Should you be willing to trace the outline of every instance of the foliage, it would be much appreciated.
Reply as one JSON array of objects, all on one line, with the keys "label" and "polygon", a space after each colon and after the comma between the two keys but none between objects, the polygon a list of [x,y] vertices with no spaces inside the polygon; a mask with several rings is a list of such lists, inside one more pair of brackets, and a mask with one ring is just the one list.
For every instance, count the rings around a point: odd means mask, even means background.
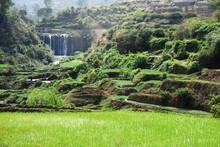
[{"label": "foliage", "polygon": [[198,18],[194,19],[189,19],[187,20],[183,23],[177,27],[173,34],[175,39],[193,39],[204,40],[206,35],[211,32],[217,29],[218,28],[218,24],[208,22],[199,20]]},{"label": "foliage", "polygon": [[178,74],[184,74],[188,72],[186,65],[184,65],[184,63],[180,61],[176,60],[168,60],[164,62],[160,65],[159,70],[164,71],[171,73]]},{"label": "foliage", "polygon": [[210,112],[214,114],[213,115],[216,117],[219,117],[220,115],[220,95],[213,95],[209,103],[209,104],[211,107],[211,108]]},{"label": "foliage", "polygon": [[38,10],[37,15],[39,17],[44,17],[42,16],[47,17],[52,14],[52,9],[50,8],[42,8]]},{"label": "foliage", "polygon": [[209,5],[213,8],[220,8],[220,1],[218,0],[210,0],[209,3]]},{"label": "foliage", "polygon": [[103,72],[101,69],[90,69],[87,74],[84,75],[83,81],[89,83],[93,83],[97,81],[101,80],[105,78],[108,78],[108,75],[104,73]]},{"label": "foliage", "polygon": [[44,44],[41,44],[41,42],[34,29],[29,26],[22,20],[18,11],[16,10],[8,10],[11,4],[11,1],[7,0],[8,1],[5,0],[0,2],[4,2],[4,4],[0,4],[2,13],[0,13],[1,20],[0,25],[0,38],[4,38],[5,39],[0,39],[0,50],[1,62],[4,63],[8,63],[12,65],[23,67],[28,67],[41,63],[47,64],[52,61],[52,52],[49,48],[49,47]]},{"label": "foliage", "polygon": [[56,93],[55,89],[51,88],[43,89],[36,89],[38,88],[34,89],[30,94],[28,94],[27,104],[30,105],[40,105],[47,106],[62,107],[67,106],[69,105],[65,103],[65,102],[60,99],[61,95],[57,93]]},{"label": "foliage", "polygon": [[44,3],[47,8],[51,8],[52,2],[51,0],[44,0]]},{"label": "foliage", "polygon": [[[220,22],[220,11],[217,11],[213,13],[213,17],[218,21],[216,22]],[[220,3],[219,1],[219,5],[220,7]]]},{"label": "foliage", "polygon": [[210,68],[218,66],[220,54],[220,41],[219,37],[220,39],[219,31],[214,31],[210,33],[209,33],[206,38],[206,40],[207,46],[203,48],[202,49],[200,53],[199,51],[199,58],[198,60],[201,66],[204,67],[208,67]]},{"label": "foliage", "polygon": [[167,102],[171,97],[170,93],[167,91],[161,91],[160,93],[160,97],[162,100],[163,104],[166,104]]},{"label": "foliage", "polygon": [[165,37],[165,34],[164,29],[160,28],[158,28],[154,30],[152,34],[154,37],[158,38],[163,37],[161,38]]},{"label": "foliage", "polygon": [[114,49],[109,49],[111,50],[106,51],[104,55],[103,62],[107,69],[108,68],[118,68],[120,63],[121,62],[123,57],[122,58],[122,54],[121,56],[118,51]]},{"label": "foliage", "polygon": [[166,48],[165,47],[165,45],[168,40],[167,38],[155,38],[151,39],[150,43],[150,47],[152,51],[156,51],[162,49]]},{"label": "foliage", "polygon": [[82,7],[87,5],[87,1],[85,0],[77,0],[76,3],[79,7]]},{"label": "foliage", "polygon": [[182,107],[188,107],[191,101],[193,95],[193,91],[191,89],[187,88],[179,88],[181,89],[177,89],[175,93],[177,97],[177,106]]}]

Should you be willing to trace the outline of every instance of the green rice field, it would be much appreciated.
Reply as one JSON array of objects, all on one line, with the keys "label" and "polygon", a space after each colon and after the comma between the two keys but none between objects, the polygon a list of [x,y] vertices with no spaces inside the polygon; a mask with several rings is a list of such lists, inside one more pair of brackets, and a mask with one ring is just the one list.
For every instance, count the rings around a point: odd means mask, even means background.
[{"label": "green rice field", "polygon": [[220,146],[220,120],[215,118],[183,114],[152,112],[139,112],[127,111],[90,112],[65,112],[53,113],[49,112],[41,113],[0,113],[0,146],[18,147],[33,146],[62,146],[85,147],[134,147],[138,146],[143,147],[215,147]]}]

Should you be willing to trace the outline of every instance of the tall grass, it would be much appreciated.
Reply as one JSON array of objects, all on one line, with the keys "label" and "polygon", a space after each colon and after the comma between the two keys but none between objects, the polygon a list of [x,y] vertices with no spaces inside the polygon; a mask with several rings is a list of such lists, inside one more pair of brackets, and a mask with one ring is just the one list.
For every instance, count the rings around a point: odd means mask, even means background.
[{"label": "tall grass", "polygon": [[116,111],[117,112],[97,112],[87,113],[83,112],[77,113],[0,113],[0,146],[54,146],[77,146],[86,147],[88,146],[93,147],[100,146],[104,147],[113,146],[127,147],[132,146],[166,147],[199,146],[209,147],[220,146],[220,120],[218,119],[180,114],[147,112]]},{"label": "tall grass", "polygon": [[63,101],[61,98],[62,95],[58,94],[54,88],[40,89],[36,88],[29,94],[28,95],[27,104],[30,105],[42,105],[46,106],[63,107],[70,107],[70,105]]}]

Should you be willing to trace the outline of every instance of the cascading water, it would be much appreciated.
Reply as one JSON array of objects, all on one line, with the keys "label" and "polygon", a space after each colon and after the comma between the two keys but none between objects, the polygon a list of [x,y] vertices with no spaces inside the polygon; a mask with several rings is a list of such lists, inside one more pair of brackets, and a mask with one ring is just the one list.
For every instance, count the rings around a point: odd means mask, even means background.
[{"label": "cascading water", "polygon": [[91,46],[91,42],[86,39],[82,37],[74,37],[67,34],[54,34],[44,33],[40,35],[41,40],[42,40],[51,47],[51,48],[54,52],[55,55],[60,56],[71,56],[73,55],[75,51],[85,51]]},{"label": "cascading water", "polygon": [[68,35],[66,34],[64,34],[62,35],[64,39],[63,44],[63,52],[64,56],[67,56],[67,50],[68,40],[67,42]]}]

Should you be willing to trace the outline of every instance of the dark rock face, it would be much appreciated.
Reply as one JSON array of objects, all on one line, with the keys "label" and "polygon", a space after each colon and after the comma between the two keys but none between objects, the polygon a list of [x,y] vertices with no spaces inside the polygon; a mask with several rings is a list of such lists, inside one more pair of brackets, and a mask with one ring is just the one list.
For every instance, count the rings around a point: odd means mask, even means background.
[{"label": "dark rock face", "polygon": [[65,56],[69,56],[73,55],[76,51],[82,51],[82,52],[87,50],[91,45],[91,41],[83,37],[77,37],[71,36],[67,34],[54,34],[44,33],[40,35],[40,39],[44,41],[45,43],[49,45],[54,52],[55,55]]}]

